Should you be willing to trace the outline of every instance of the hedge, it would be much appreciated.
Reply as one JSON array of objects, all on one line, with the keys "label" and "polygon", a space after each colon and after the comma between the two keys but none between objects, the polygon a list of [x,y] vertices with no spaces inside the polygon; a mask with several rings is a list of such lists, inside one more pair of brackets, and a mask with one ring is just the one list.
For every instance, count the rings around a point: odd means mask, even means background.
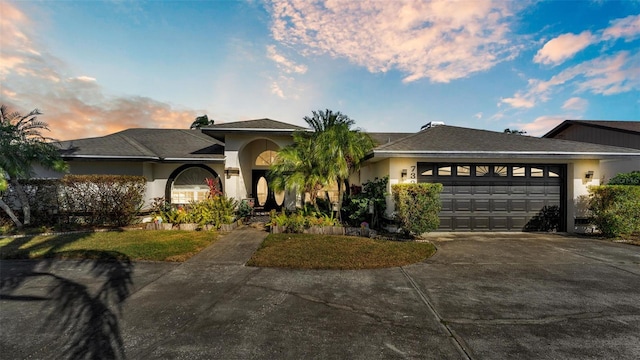
[{"label": "hedge", "polygon": [[392,191],[395,203],[396,217],[404,231],[418,236],[426,232],[437,229],[440,223],[439,214],[441,207],[440,194],[443,188],[442,184],[436,183],[420,183],[418,184],[397,184],[392,186]]},{"label": "hedge", "polygon": [[640,233],[640,186],[628,185],[602,185],[589,187],[589,208],[592,213],[591,221],[606,237],[614,237],[627,236],[636,233]]},{"label": "hedge", "polygon": [[[60,222],[67,223],[79,222],[86,225],[107,225],[124,226],[134,222],[143,203],[146,184],[146,179],[142,176],[102,175],[67,175],[61,179],[37,179],[21,180],[29,201],[32,212],[33,225],[43,225],[47,226],[56,225]],[[4,201],[20,215],[19,202],[16,197],[15,192],[10,189],[2,194]]]}]

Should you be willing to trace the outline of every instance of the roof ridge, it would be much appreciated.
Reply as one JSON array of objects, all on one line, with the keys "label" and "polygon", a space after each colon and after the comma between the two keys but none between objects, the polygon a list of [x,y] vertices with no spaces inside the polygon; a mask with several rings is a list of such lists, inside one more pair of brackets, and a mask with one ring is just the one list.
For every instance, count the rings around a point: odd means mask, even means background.
[{"label": "roof ridge", "polygon": [[141,152],[146,155],[151,156],[159,157],[159,155],[153,152],[153,151],[127,135],[125,135],[123,130],[123,132],[113,135],[117,135]]},{"label": "roof ridge", "polygon": [[[422,132],[427,131],[432,128],[426,128],[428,129],[421,130],[417,132],[413,133],[412,133],[409,135],[393,141],[384,144],[374,148],[375,149],[379,149],[379,150],[392,145],[401,141],[404,141],[410,138],[417,136],[422,133]],[[442,126],[446,126],[444,125],[439,125]]]}]

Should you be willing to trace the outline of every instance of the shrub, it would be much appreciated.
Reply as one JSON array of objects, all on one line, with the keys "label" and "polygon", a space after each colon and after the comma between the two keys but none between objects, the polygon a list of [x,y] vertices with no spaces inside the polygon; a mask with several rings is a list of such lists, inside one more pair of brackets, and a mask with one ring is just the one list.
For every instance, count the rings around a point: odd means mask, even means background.
[{"label": "shrub", "polygon": [[133,223],[142,205],[147,180],[142,176],[104,175],[67,175],[61,179],[60,198],[61,211],[69,216],[80,215],[84,217],[87,224],[92,225],[109,225],[124,226]]},{"label": "shrub", "polygon": [[[372,181],[368,181],[364,183],[362,188],[352,187],[352,194],[345,197],[343,204],[343,219],[353,226],[359,226],[362,222],[370,220],[371,228],[377,228],[380,223],[380,217],[386,212],[386,191],[388,183],[388,177],[384,177],[380,179],[376,178]],[[370,202],[373,206],[373,214],[369,214],[369,208]]]},{"label": "shrub", "polygon": [[622,173],[618,174],[608,181],[608,185],[640,185],[640,171],[633,171],[629,173]]},{"label": "shrub", "polygon": [[395,203],[396,216],[403,230],[407,233],[411,233],[418,236],[423,233],[437,229],[440,221],[438,215],[441,209],[441,204],[439,195],[442,190],[442,184],[422,183],[417,184],[397,184],[392,186],[392,191]]},{"label": "shrub", "polygon": [[616,185],[589,186],[589,208],[592,213],[591,220],[605,236],[612,237],[625,236],[640,232],[640,186]]}]

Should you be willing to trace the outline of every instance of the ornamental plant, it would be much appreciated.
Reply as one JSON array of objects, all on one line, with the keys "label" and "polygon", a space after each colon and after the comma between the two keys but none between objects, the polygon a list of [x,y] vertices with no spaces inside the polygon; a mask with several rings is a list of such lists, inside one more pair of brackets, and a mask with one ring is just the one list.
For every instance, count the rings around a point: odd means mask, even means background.
[{"label": "ornamental plant", "polygon": [[636,233],[640,233],[640,186],[618,185],[589,186],[589,209],[592,213],[591,222],[601,231],[604,236],[611,237],[624,237]]},{"label": "ornamental plant", "polygon": [[440,221],[438,215],[441,209],[441,203],[439,195],[443,188],[442,184],[434,183],[421,183],[417,184],[397,184],[392,186],[392,191],[395,203],[396,217],[405,233],[419,236],[424,233],[438,228]]}]

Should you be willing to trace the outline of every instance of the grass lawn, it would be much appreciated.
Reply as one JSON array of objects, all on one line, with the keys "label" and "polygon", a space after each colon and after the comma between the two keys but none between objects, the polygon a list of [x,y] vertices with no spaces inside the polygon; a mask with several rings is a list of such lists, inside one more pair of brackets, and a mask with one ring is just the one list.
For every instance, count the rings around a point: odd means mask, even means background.
[{"label": "grass lawn", "polygon": [[435,248],[431,243],[415,242],[399,242],[348,236],[318,235],[303,234],[270,234],[246,265],[265,267],[276,267],[306,269],[361,269],[380,268],[401,266],[422,261],[435,254]]},{"label": "grass lawn", "polygon": [[120,259],[162,261],[184,261],[217,240],[217,233],[204,231],[155,231],[133,230],[131,231],[121,231],[86,233],[76,233],[72,234],[0,239],[0,259],[27,259],[48,258],[52,257],[63,258]]}]

